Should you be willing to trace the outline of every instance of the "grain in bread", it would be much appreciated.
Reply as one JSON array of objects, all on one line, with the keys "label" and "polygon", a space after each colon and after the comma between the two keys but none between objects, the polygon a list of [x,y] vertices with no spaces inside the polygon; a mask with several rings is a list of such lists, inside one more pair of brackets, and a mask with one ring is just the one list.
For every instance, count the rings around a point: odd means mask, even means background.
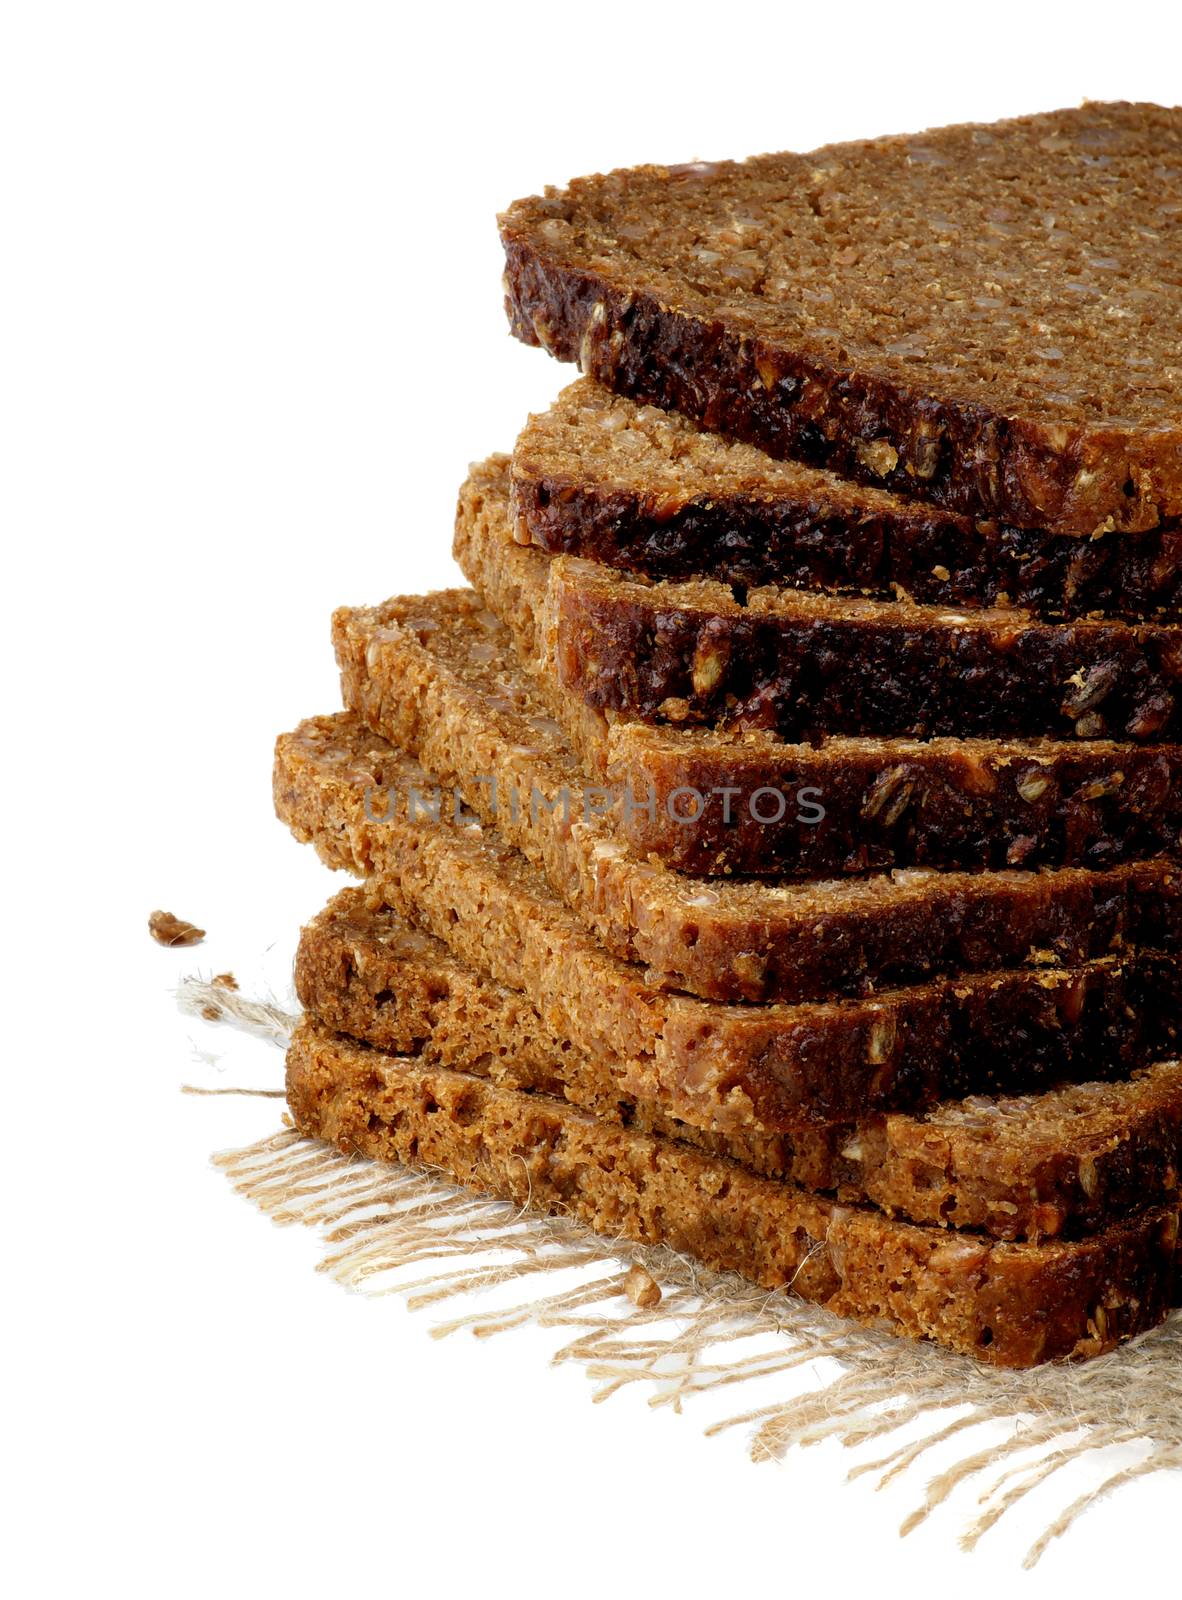
[{"label": "grain in bread", "polygon": [[347,1152],[441,1171],[460,1184],[535,1210],[560,1211],[607,1236],[660,1245],[694,1256],[715,1270],[739,1272],[769,1291],[784,1288],[848,1317],[942,1344],[996,1365],[1016,1367],[1098,1354],[1162,1321],[1178,1293],[1178,1210],[1166,1208],[1123,1221],[1086,1240],[1035,1244],[998,1242],[890,1219],[871,1209],[848,1207],[684,1145],[605,1122],[556,1097],[502,1088],[483,1078],[385,1054],[306,1019],[296,1029],[287,1057],[287,1100],[297,1129]]},{"label": "grain in bread", "polygon": [[1149,105],[1091,104],[990,125],[966,125],[747,160],[644,167],[584,178],[513,205],[501,220],[507,310],[513,332],[625,395],[677,411],[722,434],[971,516],[1075,535],[1156,529],[1182,516],[1182,414],[1179,403],[1182,110]]},{"label": "grain in bread", "polygon": [[[522,549],[513,556],[511,595],[498,585],[489,600],[509,617],[513,629],[498,627],[468,590],[395,598],[375,608],[342,608],[333,621],[346,704],[396,741],[421,738],[414,709],[430,698],[440,719],[452,716],[463,695],[469,743],[485,728],[481,748],[450,757],[451,764],[493,761],[493,745],[535,750],[560,788],[607,808],[612,829],[640,858],[651,856],[689,875],[817,878],[919,866],[977,870],[1068,865],[1103,867],[1178,851],[1182,838],[1182,746],[1139,747],[1103,742],[830,738],[815,744],[786,742],[769,733],[653,727],[595,713],[536,666],[537,555]],[[536,662],[528,672],[518,658]]]},{"label": "grain in bread", "polygon": [[665,581],[705,577],[743,589],[778,584],[961,608],[1014,606],[1045,618],[1104,616],[1182,621],[1182,526],[1159,527],[1136,535],[1109,530],[1087,539],[965,516],[794,461],[778,461],[756,448],[697,427],[681,414],[641,404],[580,378],[546,412],[530,417],[512,453],[511,492],[515,536],[549,553],[575,555]]},{"label": "grain in bread", "polygon": [[[1010,965],[1033,959],[1075,960],[1102,953],[1121,940],[1139,942],[1144,912],[1169,923],[1182,917],[1182,869],[1165,859],[1103,870],[1080,868],[982,873],[915,868],[869,877],[792,883],[760,879],[690,878],[634,853],[596,809],[573,754],[556,729],[512,702],[485,670],[499,649],[495,622],[473,656],[462,596],[394,601],[382,609],[338,611],[333,626],[346,703],[373,729],[417,757],[449,794],[455,794],[547,874],[550,883],[620,957],[645,962],[655,981],[718,1000],[803,999],[916,980],[931,973]],[[390,802],[411,810],[409,795],[396,790]],[[1173,933],[1147,940],[1172,945]]]},{"label": "grain in bread", "polygon": [[[455,956],[496,981],[529,994],[540,1015],[581,1049],[613,1058],[622,1091],[666,1106],[680,1119],[708,1130],[786,1127],[853,1120],[880,1110],[923,1108],[965,1094],[1025,1092],[1061,1082],[1120,1077],[1170,1053],[1179,1018],[1177,959],[1151,955],[1169,932],[1156,878],[1121,875],[1115,922],[1151,935],[1143,952],[1126,940],[1125,954],[1086,965],[1057,965],[1049,955],[1021,969],[985,972],[802,1005],[724,1005],[666,991],[642,968],[613,956],[516,850],[469,812],[443,812],[438,822],[383,803],[387,793],[429,792],[432,782],[423,769],[347,715],[308,720],[276,743],[274,790],[278,816],[331,866],[367,879],[370,896],[444,941]],[[796,943],[805,951],[818,941],[806,929]]]},{"label": "grain in bread", "polygon": [[[771,587],[737,593],[717,582],[654,583],[578,557],[550,557],[543,614],[549,659],[560,684],[596,709],[646,721],[744,731],[761,728],[792,739],[838,734],[1024,738],[1042,736],[1168,743],[1182,736],[1182,626],[1085,620],[1049,624],[1015,609],[964,611]],[[470,582],[485,595],[513,583],[521,549],[512,545],[506,457],[494,457],[474,468],[460,495],[454,552]]]},{"label": "grain in bread", "polygon": [[399,1055],[414,1055],[423,1065],[472,1072],[502,1087],[557,1095],[608,1121],[693,1144],[769,1177],[782,1177],[847,1203],[867,1202],[918,1223],[978,1230],[1005,1239],[1085,1236],[1135,1212],[1177,1202],[1182,1150],[1182,1062],[1159,1062],[1117,1082],[1057,1086],[1040,1094],[943,1102],[924,1114],[892,1113],[829,1126],[804,1126],[777,1134],[741,1128],[714,1134],[680,1121],[661,1105],[623,1090],[613,1056],[582,1050],[541,1016],[527,995],[484,976],[389,908],[369,905],[363,890],[343,890],[302,931],[295,964],[296,991],[305,1009],[327,1027]]}]

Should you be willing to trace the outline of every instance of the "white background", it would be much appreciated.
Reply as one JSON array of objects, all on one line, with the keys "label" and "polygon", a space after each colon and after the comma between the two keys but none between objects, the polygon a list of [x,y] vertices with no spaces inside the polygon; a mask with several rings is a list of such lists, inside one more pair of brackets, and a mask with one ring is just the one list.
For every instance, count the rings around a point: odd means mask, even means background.
[{"label": "white background", "polygon": [[[468,460],[503,447],[571,374],[510,340],[502,317],[495,212],[545,183],[620,164],[741,154],[1108,98],[1182,100],[1182,42],[1175,8],[1163,5],[549,5],[31,4],[5,6],[0,41],[0,446],[5,576],[5,904],[6,1443],[13,1594],[246,1594],[768,1591],[991,1594],[1010,1582],[1051,1594],[1104,1594],[1157,1569],[1176,1571],[1177,1476],[1139,1485],[1093,1513],[1028,1581],[1016,1569],[1046,1499],[965,1558],[954,1544],[971,1489],[905,1543],[895,1533],[912,1493],[840,1486],[849,1458],[827,1446],[774,1466],[749,1466],[740,1433],[707,1442],[694,1415],[649,1414],[639,1391],[594,1408],[580,1372],[546,1368],[547,1336],[432,1342],[428,1315],[349,1295],[314,1273],[314,1240],[273,1226],[232,1193],[206,1157],[276,1126],[277,1103],[181,1097],[180,1082],[279,1081],[279,1054],[251,1044],[213,1062],[224,1036],[176,1015],[168,991],[185,970],[287,973],[298,923],[324,903],[331,877],[270,818],[269,749],[275,732],[337,701],[326,627],[332,606],[457,581],[448,553],[453,495]],[[148,941],[144,918],[158,904],[203,922],[211,936],[199,951],[166,952]]]}]

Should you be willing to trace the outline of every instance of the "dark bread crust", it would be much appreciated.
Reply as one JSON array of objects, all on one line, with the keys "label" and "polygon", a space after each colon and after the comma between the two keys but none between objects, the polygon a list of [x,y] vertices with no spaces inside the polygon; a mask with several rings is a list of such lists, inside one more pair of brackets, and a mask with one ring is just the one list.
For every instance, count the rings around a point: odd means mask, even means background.
[{"label": "dark bread crust", "polygon": [[[986,405],[934,399],[921,387],[889,384],[767,339],[751,340],[720,318],[700,318],[558,256],[538,234],[531,201],[523,201],[502,218],[507,315],[512,333],[629,398],[681,412],[703,427],[762,449],[774,458],[793,459],[845,475],[856,483],[885,486],[966,516],[1082,537],[1110,524],[1123,533],[1176,524],[1182,510],[1182,476],[1176,439],[1165,440],[1160,458],[1151,439],[1137,442],[1112,431],[1065,429],[1062,448],[1038,424],[1004,416]],[[863,463],[857,449],[886,438],[898,452],[898,466],[885,477]],[[941,443],[930,477],[908,476],[908,465],[926,470],[933,439]],[[1125,495],[1125,484],[1148,482],[1148,493]],[[1085,496],[1074,490],[1082,476],[1096,486]]]},{"label": "dark bread crust", "polygon": [[996,1365],[1013,1367],[1095,1355],[1162,1321],[1177,1295],[1178,1210],[1149,1212],[1081,1242],[997,1243],[892,1220],[875,1211],[846,1207],[681,1144],[604,1123],[560,1099],[497,1087],[482,1078],[384,1054],[306,1020],[297,1028],[287,1059],[287,1098],[297,1130],[347,1152],[442,1171],[462,1185],[539,1210],[562,1211],[608,1236],[670,1246],[718,1270],[739,1272],[768,1290],[786,1288],[852,1319],[886,1324],[900,1334],[933,1340]]},{"label": "dark bread crust", "polygon": [[596,708],[644,720],[772,730],[788,739],[838,734],[1015,738],[1104,738],[1162,744],[1182,740],[1182,629],[1169,625],[1086,622],[1039,623],[1022,613],[990,611],[956,613],[934,608],[803,595],[798,591],[752,591],[742,604],[718,584],[649,584],[578,558],[556,557],[551,582],[559,681]]},{"label": "dark bread crust", "polygon": [[[554,680],[546,622],[552,563],[542,552],[512,542],[502,461],[498,457],[475,468],[460,491],[454,551],[463,570],[513,638],[512,652],[469,606],[467,633],[480,663],[465,669],[468,680],[513,705],[516,743],[535,743],[545,712],[556,719],[589,772],[622,792],[612,823],[634,849],[684,873],[815,877],[915,865],[986,869],[1068,864],[1099,866],[1176,851],[1182,836],[1182,747],[1101,742],[821,738],[814,744],[787,742],[768,731],[719,732],[694,726],[649,725],[601,715]],[[435,596],[430,650],[446,649],[454,666],[464,636],[464,601],[459,594]],[[427,604],[405,599],[354,617],[389,636],[417,609],[427,621]],[[358,638],[349,654],[345,685],[369,674],[368,641]],[[393,638],[387,651],[374,657],[393,665]]]},{"label": "dark bread crust", "polygon": [[[722,1133],[696,1129],[660,1104],[628,1093],[615,1057],[582,1050],[540,1015],[527,996],[452,958],[445,945],[410,926],[389,908],[371,906],[360,889],[343,890],[302,931],[295,964],[296,990],[303,1007],[327,1027],[393,1053],[415,1055],[421,1064],[471,1072],[503,1087],[557,1095],[610,1122],[685,1141],[769,1177],[783,1177],[846,1203],[867,1202],[918,1223],[977,1230],[1005,1239],[1087,1236],[1132,1213],[1177,1202],[1182,1151],[1182,1062],[1162,1062],[1119,1082],[1056,1087],[1040,1095],[947,1102],[923,1116],[895,1113],[843,1124],[803,1127],[776,1134],[741,1128]],[[1149,968],[1153,958],[1133,957],[1127,969]]]},{"label": "dark bread crust", "polygon": [[1178,526],[1136,535],[1106,534],[1093,541],[983,523],[934,512],[922,521],[910,517],[900,530],[877,512],[857,516],[790,502],[738,497],[725,501],[688,502],[658,519],[629,491],[554,476],[532,476],[514,470],[513,495],[518,524],[536,546],[552,554],[572,554],[661,580],[681,581],[701,575],[736,587],[777,584],[886,598],[903,592],[919,603],[985,608],[1010,604],[1049,620],[1101,615],[1128,620],[1182,621],[1182,529]]},{"label": "dark bread crust", "polygon": [[[530,421],[516,443],[510,480],[516,536],[551,554],[571,554],[661,580],[682,581],[699,576],[746,588],[775,584],[958,607],[1014,606],[1046,619],[1097,616],[1182,622],[1182,529],[1176,524],[1139,534],[1105,533],[1089,540],[979,520],[839,480],[826,472],[798,465],[789,480],[756,487],[742,477],[725,482],[730,446],[714,434],[698,433],[695,447],[716,471],[708,485],[646,486],[643,469],[654,457],[631,453],[617,470],[609,438],[596,438],[595,419],[633,418],[645,414],[627,398],[610,395],[586,379],[561,394],[551,411]],[[675,412],[664,418],[680,439],[694,430]],[[564,450],[566,430],[576,431],[582,447],[575,461]]]},{"label": "dark bread crust", "polygon": [[[836,171],[835,184],[874,186],[880,172],[909,195],[930,191],[943,205],[989,205],[983,173],[998,159],[995,205],[1013,198],[1004,167],[1017,161],[1035,202],[1019,211],[1018,230],[1039,228],[1045,214],[1069,212],[1104,180],[1086,146],[1113,140],[1140,151],[1120,200],[1131,221],[1167,197],[1150,171],[1182,137],[1182,115],[1158,107],[1092,106],[980,128],[948,128],[924,136],[923,144],[938,157],[917,176],[908,140],[892,139],[705,167],[649,168],[577,180],[565,190],[517,202],[501,219],[507,308],[512,332],[630,397],[684,413],[705,427],[758,446],[774,457],[798,459],[971,516],[1075,535],[1148,530],[1182,515],[1182,426],[1167,406],[1125,419],[1103,405],[1110,374],[1075,349],[1101,320],[1075,303],[1059,318],[1079,380],[1100,390],[1100,408],[1056,398],[1053,371],[1028,398],[1015,348],[1012,370],[958,359],[962,317],[942,332],[938,299],[915,285],[902,307],[931,331],[926,350],[888,354],[900,324],[894,315],[869,315],[877,285],[863,279],[860,299],[849,295],[853,280],[831,256],[829,328],[789,307],[690,266],[670,237],[683,224],[688,248],[754,195],[780,241],[831,211],[840,229],[842,210],[810,176],[810,168]],[[1000,247],[961,220],[959,278],[966,297],[989,271],[1010,273],[1018,314],[997,303],[1027,339],[1023,354],[1037,348],[1037,326],[1072,297],[1054,292],[1076,267],[1073,252],[1045,255],[1046,236]],[[1176,222],[1163,212],[1154,232],[1124,245],[1134,272],[1158,249],[1166,277]],[[840,241],[856,254],[890,245],[894,209],[884,189],[877,235]],[[902,213],[901,245],[928,250],[935,278],[941,270],[925,226]],[[1081,147],[1074,166],[1046,154],[1048,139]],[[1168,350],[1170,287],[1161,283],[1155,304]],[[1115,405],[1136,408],[1136,386],[1125,371]],[[1073,284],[1104,300],[1093,269]],[[886,468],[873,449],[882,440],[891,446]],[[868,319],[878,337],[867,342],[858,332]],[[628,234],[648,229],[651,239],[640,246]],[[1108,197],[1083,216],[1104,217]],[[1030,256],[1037,270],[1024,278],[1020,263]],[[952,376],[923,362],[952,362]]]},{"label": "dark bread crust", "polygon": [[[837,908],[785,909],[774,938],[737,919],[712,925],[709,909],[693,909],[694,927],[714,956],[714,986],[801,990],[828,997],[815,1004],[722,1005],[660,989],[653,973],[611,954],[517,852],[463,811],[457,824],[409,820],[401,807],[374,816],[366,795],[428,789],[429,776],[349,716],[311,719],[277,741],[274,782],[276,813],[331,866],[369,879],[372,898],[446,943],[453,955],[498,982],[529,994],[540,1014],[582,1050],[617,1059],[622,1088],[707,1131],[771,1129],[855,1120],[878,1111],[922,1109],[966,1094],[1027,1092],[1063,1082],[1120,1077],[1171,1053],[1179,1021],[1179,906],[1171,875],[1154,865],[1108,875],[1103,891],[1087,885],[1082,904],[1046,898],[1037,875],[1014,886],[1014,900],[987,917],[970,903],[916,904],[888,894],[865,914],[899,963],[929,971],[942,950],[984,967],[1001,918],[1023,955],[1031,955],[1032,934],[1072,929],[1074,942],[1130,954],[1090,966],[1056,965],[1048,950],[1027,968],[938,979],[912,988],[878,988],[866,980],[865,952]],[[664,927],[635,928],[636,941],[675,953],[686,945],[673,907]],[[767,952],[759,985],[751,961],[755,951]],[[645,910],[640,884],[620,884]],[[832,1000],[861,988],[863,997]]]},{"label": "dark bread crust", "polygon": [[[994,751],[987,741],[956,742],[866,741],[867,749],[756,744],[744,752],[722,741],[632,738],[617,729],[615,777],[633,795],[667,797],[653,809],[636,804],[621,808],[621,832],[638,855],[652,854],[673,869],[697,876],[728,873],[783,877],[820,877],[914,866],[982,870],[1067,865],[1102,867],[1161,854],[1177,855],[1182,837],[1182,749],[1174,745],[1134,750],[1127,746],[1006,743]],[[693,821],[671,821],[668,808],[677,792],[711,796],[724,780],[732,794],[729,817],[716,799]],[[781,817],[778,795],[791,797]]]},{"label": "dark bread crust", "polygon": [[[436,642],[447,634],[449,595],[441,606],[431,597],[412,597],[375,610],[339,610],[333,622],[345,700],[373,731],[413,754],[442,783],[546,875],[552,887],[620,957],[647,962],[656,981],[713,999],[801,999],[923,978],[932,972],[1018,965],[1042,949],[1067,962],[1106,952],[1122,940],[1174,948],[1174,935],[1143,941],[1134,930],[1151,906],[1168,926],[1182,914],[1182,870],[1164,858],[1101,871],[1083,868],[985,874],[914,869],[870,878],[794,883],[684,878],[628,851],[605,819],[579,808],[583,777],[568,745],[502,708],[503,697],[481,672],[468,679],[449,669]],[[498,630],[492,618],[483,651],[494,657]],[[1129,897],[1147,896],[1134,912]]]}]

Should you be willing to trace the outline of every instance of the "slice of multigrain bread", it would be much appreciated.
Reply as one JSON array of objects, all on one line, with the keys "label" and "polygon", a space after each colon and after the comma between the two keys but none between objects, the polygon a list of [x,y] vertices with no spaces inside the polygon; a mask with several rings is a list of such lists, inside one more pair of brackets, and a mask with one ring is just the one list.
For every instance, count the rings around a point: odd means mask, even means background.
[{"label": "slice of multigrain bread", "polygon": [[[622,1092],[665,1105],[678,1118],[706,1130],[765,1129],[854,1120],[880,1110],[920,1109],[965,1094],[1025,1092],[1061,1082],[1116,1078],[1171,1054],[1179,1017],[1179,964],[1174,953],[1153,954],[1162,944],[1178,945],[1177,908],[1168,911],[1159,874],[1122,873],[1107,889],[1113,900],[1081,910],[1083,927],[1103,924],[1108,944],[1127,934],[1124,953],[1083,965],[1056,966],[1048,950],[1024,969],[982,972],[834,1001],[833,990],[853,987],[862,955],[853,937],[841,938],[837,909],[801,921],[784,968],[827,998],[814,1004],[725,1005],[666,991],[646,969],[610,955],[579,915],[559,901],[518,850],[440,795],[437,820],[431,818],[433,779],[420,767],[347,715],[309,720],[276,742],[275,799],[278,816],[331,866],[368,878],[370,896],[444,941],[455,956],[496,981],[527,993],[542,1016],[581,1050],[614,1058]],[[705,928],[746,982],[756,971],[733,942],[752,935],[739,913]],[[922,913],[892,903],[885,895],[886,919],[920,925],[912,948],[931,951]],[[1012,908],[1017,929],[1041,911],[1036,894]],[[971,907],[965,906],[958,933],[966,956],[974,954]],[[646,914],[658,923],[662,908],[659,894]]]},{"label": "slice of multigrain bread", "polygon": [[755,447],[701,429],[678,413],[640,404],[584,378],[565,388],[549,411],[531,416],[513,448],[510,484],[515,537],[553,554],[576,555],[662,580],[710,579],[744,589],[776,584],[955,607],[1017,607],[1050,619],[1095,616],[1182,621],[1182,526],[1132,534],[1106,531],[1088,540],[975,519],[796,462],[777,461]]},{"label": "slice of multigrain bread", "polygon": [[[550,635],[545,622],[550,562],[536,550],[505,544],[503,486],[474,475],[464,486],[456,524],[456,555],[489,606],[510,630],[512,652],[482,618],[469,619],[469,661],[456,669],[483,681],[491,700],[513,702],[534,728],[544,711],[556,720],[591,775],[622,794],[613,819],[632,847],[686,873],[808,877],[907,866],[973,867],[1102,866],[1126,859],[1176,851],[1182,836],[1182,747],[1039,739],[875,739],[837,736],[797,745],[767,731],[653,726],[590,707],[550,669]],[[401,615],[425,616],[424,602],[393,600],[375,610],[338,614],[337,651],[347,650],[345,680],[372,675],[387,656],[371,638],[391,638]],[[462,647],[462,597],[432,599],[456,612],[456,622],[432,633],[454,657]],[[523,727],[516,742],[537,738]]]},{"label": "slice of multigrain bread", "polygon": [[[346,703],[374,730],[419,759],[431,774],[546,874],[551,886],[619,956],[646,962],[656,981],[714,999],[802,999],[922,978],[934,971],[977,970],[1041,959],[1078,959],[1103,953],[1121,939],[1173,946],[1172,924],[1182,915],[1182,867],[1163,859],[1100,871],[1080,868],[982,873],[903,868],[882,876],[791,883],[759,879],[689,878],[633,853],[595,802],[611,803],[611,792],[586,788],[579,765],[557,729],[535,714],[527,687],[488,677],[498,647],[495,626],[473,646],[470,616],[456,615],[446,594],[441,604],[422,596],[374,610],[337,612],[334,632]],[[389,803],[411,808],[404,792]]]},{"label": "slice of multigrain bread", "polygon": [[296,989],[303,1007],[329,1028],[428,1065],[472,1072],[503,1087],[558,1095],[603,1119],[690,1143],[770,1177],[783,1177],[846,1203],[868,1202],[915,1222],[977,1230],[1005,1239],[1084,1236],[1134,1212],[1177,1203],[1182,1146],[1182,1061],[1160,1062],[1118,1082],[1056,1087],[1040,1095],[948,1101],[921,1116],[898,1113],[774,1134],[748,1129],[715,1134],[694,1128],[651,1100],[638,1099],[622,1090],[613,1056],[583,1050],[544,1019],[524,993],[497,983],[451,955],[443,943],[415,928],[388,908],[371,906],[361,889],[344,890],[302,930],[295,966]]},{"label": "slice of multigrain bread", "polygon": [[1005,1243],[897,1221],[875,1210],[844,1206],[686,1145],[605,1122],[557,1097],[508,1089],[476,1076],[383,1053],[305,1019],[296,1030],[287,1057],[287,1097],[296,1129],[347,1152],[441,1171],[463,1185],[538,1211],[561,1211],[607,1236],[670,1246],[718,1270],[739,1272],[767,1290],[786,1288],[848,1317],[942,1344],[1000,1366],[1029,1366],[1047,1360],[1095,1355],[1160,1322],[1177,1296],[1179,1219],[1176,1207],[1144,1213],[1079,1242]]},{"label": "slice of multigrain bread", "polygon": [[985,126],[972,125],[731,162],[645,167],[585,178],[513,205],[501,220],[507,309],[513,331],[621,393],[677,411],[720,433],[972,516],[1080,535],[1153,529],[1182,516],[1182,406],[1178,400],[1182,338],[1182,110],[1146,105],[1092,105]]},{"label": "slice of multigrain bread", "polygon": [[[965,611],[776,588],[752,589],[740,595],[717,582],[656,583],[575,556],[548,557],[543,615],[552,665],[560,684],[594,708],[648,721],[736,730],[764,729],[792,739],[837,734],[1023,738],[1037,736],[1164,743],[1182,738],[1182,626],[1081,620],[1051,624],[1014,609]],[[522,548],[512,542],[507,458],[498,455],[473,468],[459,499],[454,552],[470,581],[485,595],[512,584]]]}]

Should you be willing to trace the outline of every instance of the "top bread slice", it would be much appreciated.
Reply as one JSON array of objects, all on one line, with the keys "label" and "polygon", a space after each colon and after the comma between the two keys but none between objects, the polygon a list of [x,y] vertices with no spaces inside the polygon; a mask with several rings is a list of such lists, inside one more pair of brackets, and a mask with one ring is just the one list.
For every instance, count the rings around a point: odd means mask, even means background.
[{"label": "top bread slice", "polygon": [[1015,606],[1047,619],[1095,616],[1182,621],[1182,525],[1135,534],[1107,531],[1089,540],[979,520],[877,488],[852,483],[822,468],[774,459],[756,448],[701,429],[679,414],[614,394],[583,377],[565,388],[549,411],[530,417],[513,450],[510,484],[515,537],[551,554],[570,554],[667,581],[703,577],[743,588],[776,584],[963,608]]},{"label": "top bread slice", "polygon": [[1181,298],[1178,268],[1182,230],[1182,108],[1091,104],[987,126],[969,125],[733,162],[644,167],[584,178],[513,205],[502,219],[507,309],[513,331],[618,391],[687,415],[717,432],[966,514],[1075,535],[1148,530],[1182,514]]}]

